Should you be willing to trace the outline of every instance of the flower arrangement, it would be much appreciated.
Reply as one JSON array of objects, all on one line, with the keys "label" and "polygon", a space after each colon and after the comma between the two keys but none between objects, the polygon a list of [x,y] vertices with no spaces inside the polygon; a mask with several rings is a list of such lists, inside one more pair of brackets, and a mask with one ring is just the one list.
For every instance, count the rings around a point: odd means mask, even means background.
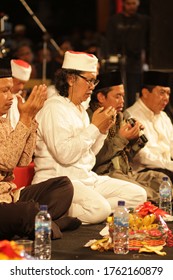
[{"label": "flower arrangement", "polygon": [[0,241],[0,260],[21,260],[25,258],[22,255],[23,250],[24,250],[23,246],[19,245],[14,241],[2,240],[4,241]]}]

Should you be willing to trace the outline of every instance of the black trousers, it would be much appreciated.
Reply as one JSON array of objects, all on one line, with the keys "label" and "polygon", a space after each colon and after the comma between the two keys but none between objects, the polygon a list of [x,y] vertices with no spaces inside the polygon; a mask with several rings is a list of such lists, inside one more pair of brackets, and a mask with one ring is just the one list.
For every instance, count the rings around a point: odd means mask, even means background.
[{"label": "black trousers", "polygon": [[60,238],[62,235],[60,230],[58,226],[58,220],[62,218],[67,213],[72,201],[73,195],[73,186],[70,180],[65,176],[60,176],[62,177],[53,178],[43,182],[36,184],[28,186],[21,191],[20,198],[18,202],[14,203],[0,203],[0,239],[12,239],[14,236],[25,237],[32,239],[34,239],[34,231],[35,217],[39,210],[39,205],[44,204],[48,205],[48,210],[51,216],[52,220],[52,234],[53,238]]}]

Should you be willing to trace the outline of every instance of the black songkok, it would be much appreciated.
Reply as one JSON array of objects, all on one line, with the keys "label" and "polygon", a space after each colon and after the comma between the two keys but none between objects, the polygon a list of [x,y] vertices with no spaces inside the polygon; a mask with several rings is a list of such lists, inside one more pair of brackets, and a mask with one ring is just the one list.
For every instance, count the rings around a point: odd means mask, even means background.
[{"label": "black songkok", "polygon": [[97,91],[101,89],[110,87],[119,85],[123,84],[121,75],[120,71],[112,71],[110,72],[106,72],[99,75],[97,77],[100,82],[99,83],[96,87],[95,90]]},{"label": "black songkok", "polygon": [[151,71],[153,70],[144,72],[143,77],[143,87],[147,86],[148,85],[153,86],[157,86],[170,87],[171,81],[171,75],[173,75],[173,73],[172,72],[156,71]]}]

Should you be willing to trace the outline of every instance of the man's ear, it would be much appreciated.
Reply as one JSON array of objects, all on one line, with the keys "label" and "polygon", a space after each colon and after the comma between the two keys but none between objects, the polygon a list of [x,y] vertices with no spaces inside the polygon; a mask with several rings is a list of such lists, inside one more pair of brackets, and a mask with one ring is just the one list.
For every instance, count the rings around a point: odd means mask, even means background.
[{"label": "man's ear", "polygon": [[103,92],[98,92],[97,94],[97,98],[100,104],[101,103],[102,104],[105,100],[105,96],[101,93]]},{"label": "man's ear", "polygon": [[73,86],[73,84],[75,80],[76,76],[75,78],[75,75],[69,75],[67,79],[69,86]]},{"label": "man's ear", "polygon": [[149,92],[149,90],[145,88],[143,88],[142,91],[142,97],[145,99],[147,99]]}]

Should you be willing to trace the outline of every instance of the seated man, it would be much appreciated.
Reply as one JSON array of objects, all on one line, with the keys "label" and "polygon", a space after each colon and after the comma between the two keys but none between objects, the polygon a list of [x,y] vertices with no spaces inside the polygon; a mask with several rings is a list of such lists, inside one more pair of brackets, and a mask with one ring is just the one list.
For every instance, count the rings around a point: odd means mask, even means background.
[{"label": "seated man", "polygon": [[134,172],[131,166],[131,161],[136,154],[145,146],[147,139],[141,132],[143,128],[139,122],[131,119],[129,114],[123,113],[124,101],[124,97],[125,93],[120,71],[113,71],[98,75],[100,82],[95,89],[92,95],[87,111],[90,117],[91,118],[95,110],[100,107],[107,108],[108,106],[112,106],[117,110],[116,122],[114,126],[109,129],[109,133],[102,148],[96,156],[96,163],[93,169],[98,175],[108,175],[112,177],[121,179],[138,184],[147,190],[147,196],[148,200],[152,200],[154,202],[158,202],[159,196],[158,190],[164,174],[157,172],[151,171],[139,173]]},{"label": "seated man", "polygon": [[12,105],[13,97],[11,90],[13,83],[10,71],[3,67],[7,67],[6,62],[2,59],[0,62],[0,239],[12,239],[16,235],[20,237],[34,238],[34,224],[35,216],[39,210],[39,204],[47,204],[49,212],[52,218],[52,238],[60,238],[62,235],[61,230],[77,226],[81,223],[79,220],[66,216],[72,200],[73,194],[73,187],[69,179],[65,176],[51,179],[36,185],[29,186],[23,189],[16,190],[16,185],[11,181],[14,179],[13,170],[16,166],[25,166],[30,163],[35,145],[37,125],[35,120],[35,116],[42,107],[47,97],[47,88],[45,85],[35,86],[32,91],[30,96],[24,104],[19,95],[18,100],[18,106],[20,117],[15,129],[13,130],[7,118],[1,117],[8,113],[8,111]]},{"label": "seated man", "polygon": [[57,77],[56,88],[59,94],[54,94],[48,98],[43,107],[37,115],[37,119],[39,124],[36,149],[34,154],[35,172],[33,183],[38,183],[51,177],[63,175],[67,175],[73,183],[74,189],[74,194],[72,204],[69,211],[70,215],[74,217],[78,217],[83,223],[98,223],[104,221],[107,217],[114,210],[118,200],[126,200],[126,207],[134,207],[146,201],[146,191],[141,187],[133,183],[113,178],[109,176],[100,176],[91,170],[95,163],[95,156],[101,148],[106,137],[108,129],[114,124],[115,118],[115,109],[111,106],[106,109],[100,108],[94,112],[91,122],[85,109],[82,104],[92,93],[99,81],[96,79],[97,75],[98,60],[94,55],[81,52],[66,51],[62,67],[57,73]]},{"label": "seated man", "polygon": [[170,87],[170,77],[171,73],[164,72],[158,71],[149,71],[144,73],[143,86],[140,97],[131,107],[127,108],[127,110],[133,117],[138,119],[145,127],[145,133],[148,138],[148,141],[145,146],[135,157],[133,161],[133,166],[136,171],[146,171],[150,169],[162,172],[169,176],[173,183],[173,126],[171,121],[167,114],[163,111],[166,105],[168,104],[171,92]]}]

